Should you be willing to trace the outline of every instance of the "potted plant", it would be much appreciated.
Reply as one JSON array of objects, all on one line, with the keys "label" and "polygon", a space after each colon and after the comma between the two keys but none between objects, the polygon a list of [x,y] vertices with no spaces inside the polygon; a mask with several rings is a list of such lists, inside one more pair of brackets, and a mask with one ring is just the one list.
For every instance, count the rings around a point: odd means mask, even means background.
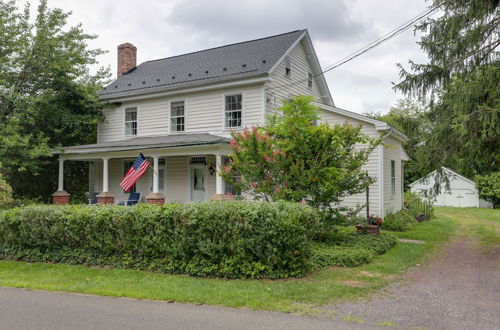
[{"label": "potted plant", "polygon": [[374,235],[378,235],[380,232],[380,227],[383,222],[382,218],[374,216],[368,216],[367,219],[367,224],[360,224],[356,225],[357,233],[366,233]]}]

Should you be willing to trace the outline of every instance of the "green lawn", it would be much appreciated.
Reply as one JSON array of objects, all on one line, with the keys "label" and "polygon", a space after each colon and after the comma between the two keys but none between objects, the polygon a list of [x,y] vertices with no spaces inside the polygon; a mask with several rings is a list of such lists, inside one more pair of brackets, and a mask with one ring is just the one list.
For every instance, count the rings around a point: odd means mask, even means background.
[{"label": "green lawn", "polygon": [[217,305],[241,308],[273,310],[287,312],[310,313],[320,313],[318,307],[329,303],[366,296],[386,285],[409,267],[422,262],[442,243],[447,241],[458,224],[448,213],[437,210],[437,217],[430,222],[420,224],[408,232],[394,234],[399,237],[423,240],[426,244],[399,243],[390,251],[364,266],[352,268],[330,268],[315,272],[304,278],[283,280],[225,280],[161,274],[131,270],[95,268],[69,265],[0,261],[0,286],[6,286],[103,295]]},{"label": "green lawn", "polygon": [[461,237],[473,237],[478,239],[483,246],[488,246],[500,244],[500,210],[472,208],[465,208],[461,209],[453,208],[439,208],[439,214],[443,217],[449,219],[458,219],[461,226]]}]

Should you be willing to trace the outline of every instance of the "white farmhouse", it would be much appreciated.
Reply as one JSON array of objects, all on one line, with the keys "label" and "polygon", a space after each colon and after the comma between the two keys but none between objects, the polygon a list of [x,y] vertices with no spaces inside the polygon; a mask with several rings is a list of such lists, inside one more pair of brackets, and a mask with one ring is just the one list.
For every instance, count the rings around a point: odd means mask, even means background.
[{"label": "white farmhouse", "polygon": [[[440,185],[439,193],[433,197],[433,205],[438,206],[465,207],[478,207],[493,208],[491,203],[480,198],[475,182],[463,176],[448,168],[443,167],[443,172],[447,177],[449,181],[449,188],[444,183]],[[433,191],[436,180],[437,171],[434,171],[426,176],[414,182],[409,185],[411,191],[424,195],[428,195]]]},{"label": "white farmhouse", "polygon": [[[150,171],[140,179],[133,189],[141,193],[142,202],[186,202],[225,198],[228,187],[218,173],[231,151],[229,144],[230,132],[241,130],[247,127],[264,125],[268,113],[280,105],[281,99],[301,94],[314,96],[315,103],[321,110],[321,121],[327,123],[349,123],[362,126],[362,131],[372,137],[382,137],[384,144],[372,153],[365,167],[369,175],[378,180],[370,186],[370,213],[381,216],[388,212],[398,211],[402,206],[402,179],[403,163],[407,156],[400,143],[407,138],[401,133],[383,122],[336,107],[331,95],[307,30],[299,30],[283,34],[145,62],[136,66],[137,48],[128,42],[118,46],[118,78],[100,92],[100,98],[107,105],[103,110],[106,121],[98,126],[97,144],[64,147],[59,153],[60,162],[58,191],[53,195],[56,203],[66,203],[70,197],[64,190],[64,161],[84,161],[90,164],[89,190],[91,197],[95,191],[99,203],[112,203],[118,200],[126,200],[129,194],[122,190],[119,183],[135,158],[142,152],[154,166],[155,171]],[[365,192],[345,199],[344,204],[351,206],[365,203]]]}]

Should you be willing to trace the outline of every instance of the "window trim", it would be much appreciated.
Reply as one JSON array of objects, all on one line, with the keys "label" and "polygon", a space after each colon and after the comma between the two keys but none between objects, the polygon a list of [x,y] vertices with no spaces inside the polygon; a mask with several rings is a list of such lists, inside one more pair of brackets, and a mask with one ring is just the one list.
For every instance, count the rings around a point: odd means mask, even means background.
[{"label": "window trim", "polygon": [[[182,134],[187,132],[187,99],[174,99],[169,101],[168,112],[168,119],[169,133],[172,134]],[[172,103],[176,103],[177,102],[184,102],[184,130],[182,131],[176,131],[172,130]]]},{"label": "window trim", "polygon": [[[223,131],[227,131],[238,130],[242,129],[245,125],[245,93],[242,91],[237,91],[239,92],[225,93],[223,94],[222,99],[222,127]],[[226,124],[226,97],[229,96],[233,96],[235,95],[241,95],[241,125],[239,126],[231,127],[227,127]]]},{"label": "window trim", "polygon": [[[125,139],[134,138],[138,136],[139,136],[139,107],[136,105],[131,105],[123,108],[123,136]],[[127,109],[135,109],[136,111],[136,134],[134,135],[127,135],[126,130],[126,125],[127,121],[126,118]]]},{"label": "window trim", "polygon": [[288,78],[291,78],[292,76],[292,72],[293,66],[291,58],[287,55],[284,59],[283,61],[284,63],[284,70],[285,68],[284,76]]},{"label": "window trim", "polygon": [[313,81],[314,77],[312,73],[313,72],[307,72],[306,78],[307,78],[306,82],[307,84],[307,88],[312,89],[313,89]]},{"label": "window trim", "polygon": [[396,161],[394,160],[390,160],[391,163],[390,167],[391,189],[391,196],[395,196],[396,194]]}]

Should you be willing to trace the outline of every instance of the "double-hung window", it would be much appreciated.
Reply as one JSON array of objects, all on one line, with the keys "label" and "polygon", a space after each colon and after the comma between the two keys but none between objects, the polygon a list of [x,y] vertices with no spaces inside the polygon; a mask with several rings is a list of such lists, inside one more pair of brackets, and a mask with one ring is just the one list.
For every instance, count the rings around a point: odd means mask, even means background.
[{"label": "double-hung window", "polygon": [[395,160],[391,160],[391,195],[395,195],[396,189],[396,173],[395,169],[396,165],[395,164]]},{"label": "double-hung window", "polygon": [[233,95],[225,95],[225,128],[237,128],[242,126],[242,94],[237,94]]},{"label": "double-hung window", "polygon": [[137,108],[126,108],[125,111],[125,136],[129,137],[132,136],[136,136],[137,134]]},{"label": "double-hung window", "polygon": [[183,101],[178,101],[174,102],[171,102],[171,131],[174,132],[184,132],[185,130],[185,102]]}]

